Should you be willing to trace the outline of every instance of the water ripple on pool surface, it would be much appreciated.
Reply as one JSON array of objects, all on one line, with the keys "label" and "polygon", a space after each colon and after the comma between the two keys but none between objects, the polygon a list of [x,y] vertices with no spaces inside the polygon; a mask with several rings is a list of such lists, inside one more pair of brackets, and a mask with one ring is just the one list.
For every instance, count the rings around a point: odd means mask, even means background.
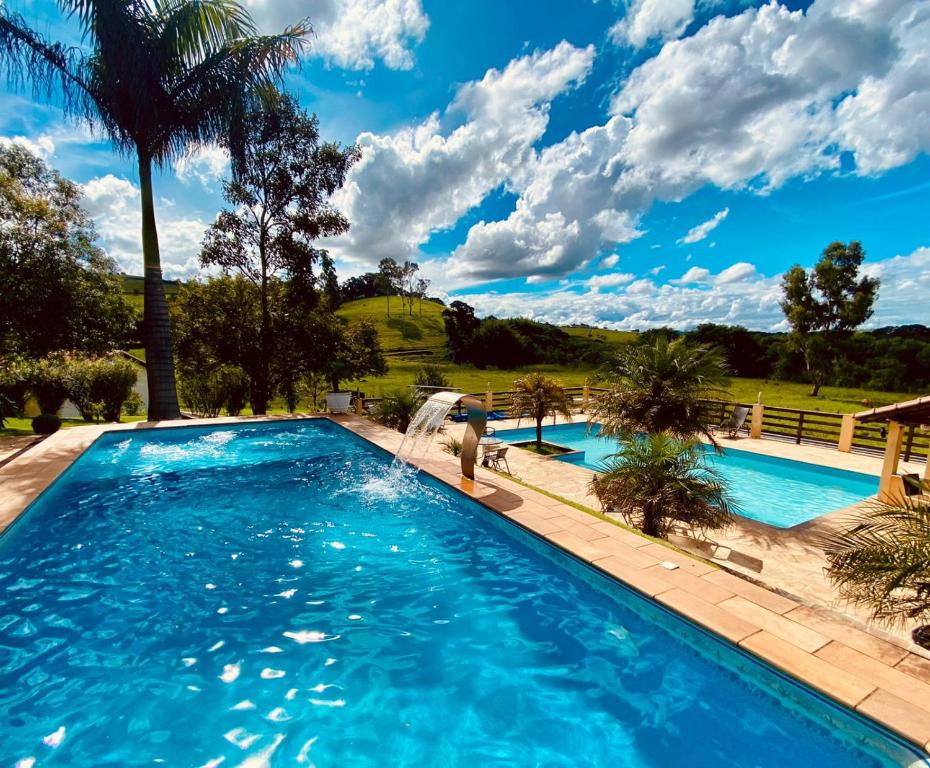
[{"label": "water ripple on pool surface", "polygon": [[[181,765],[474,765],[749,766],[876,766],[897,764],[880,751],[895,748],[855,722],[829,727],[806,710],[821,708],[844,724],[845,716],[784,682],[778,698],[794,691],[801,704],[784,704],[757,679],[756,667],[656,608],[577,569],[559,567],[542,548],[436,484],[406,476],[396,496],[369,492],[371,479],[385,479],[390,460],[331,424],[299,422],[221,430],[173,430],[102,439],[0,543],[0,764],[92,766]],[[854,743],[869,736],[879,745],[865,752]]]}]

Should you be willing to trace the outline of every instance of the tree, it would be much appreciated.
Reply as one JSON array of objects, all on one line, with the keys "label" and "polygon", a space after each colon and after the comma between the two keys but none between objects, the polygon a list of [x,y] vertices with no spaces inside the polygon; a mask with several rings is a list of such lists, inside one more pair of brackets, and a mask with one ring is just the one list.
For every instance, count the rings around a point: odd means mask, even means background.
[{"label": "tree", "polygon": [[[302,111],[292,97],[280,94],[244,114],[239,140],[243,154],[232,180],[224,183],[224,196],[232,208],[221,212],[205,237],[201,261],[203,266],[217,265],[226,273],[237,272],[258,286],[261,306],[258,374],[253,382],[252,403],[255,414],[264,414],[272,394],[271,368],[273,356],[274,332],[272,327],[271,280],[284,273],[289,277],[291,293],[299,293],[311,309],[335,279],[335,270],[327,252],[313,247],[318,238],[342,234],[349,229],[349,221],[329,202],[332,195],[342,186],[349,170],[359,157],[358,147],[343,148],[337,144],[320,142],[317,118]],[[232,150],[230,138],[223,143]]]},{"label": "tree", "polygon": [[20,146],[0,147],[0,321],[0,354],[16,353],[37,359],[54,351],[70,349],[101,353],[119,346],[129,337],[138,318],[122,292],[121,280],[112,263],[94,243],[96,236],[90,216],[80,207],[81,189],[48,167],[45,162]]},{"label": "tree", "polygon": [[171,306],[171,317],[174,330],[174,341],[181,379],[193,380],[208,377],[223,366],[238,366],[247,373],[250,391],[261,374],[259,349],[260,327],[260,305],[259,290],[255,284],[241,276],[224,276],[212,277],[204,282],[190,281],[180,288]]},{"label": "tree", "polygon": [[[390,317],[390,296],[399,292],[402,278],[402,269],[393,258],[383,258],[379,263],[379,272],[380,280],[387,303],[387,316]],[[403,303],[402,305],[402,316],[403,314]]]},{"label": "tree", "polygon": [[427,292],[431,283],[430,279],[420,278],[415,281],[414,289],[415,295],[418,301],[418,308],[420,317],[422,317],[422,301],[427,298]]},{"label": "tree", "polygon": [[651,344],[628,344],[617,355],[606,376],[609,391],[597,400],[591,414],[591,421],[600,423],[602,436],[618,438],[640,433],[669,435],[686,440],[702,434],[714,442],[702,408],[702,400],[725,396],[726,370],[722,356],[714,349],[688,343],[683,337],[671,342],[661,335]]},{"label": "tree", "polygon": [[120,153],[137,158],[141,196],[142,244],[145,280],[144,329],[151,419],[179,419],[167,304],[164,291],[155,216],[152,168],[164,166],[193,146],[206,144],[228,134],[236,136],[238,119],[245,105],[279,79],[289,64],[298,62],[307,29],[303,24],[288,28],[281,35],[259,36],[250,15],[235,0],[126,0],[117,3],[100,0],[58,0],[63,12],[78,19],[86,48],[48,40],[27,25],[23,17],[4,6],[0,11],[0,63],[15,86],[30,82],[35,97],[55,98],[68,114],[103,129]]},{"label": "tree", "polygon": [[590,487],[601,503],[604,512],[619,514],[629,523],[648,535],[665,538],[677,522],[701,529],[713,529],[726,526],[731,522],[734,509],[728,498],[726,486],[716,472],[704,464],[704,452],[699,443],[659,433],[642,436],[628,435],[620,441],[619,451],[609,462],[603,473],[594,476]]},{"label": "tree", "polygon": [[465,362],[469,354],[474,336],[480,326],[481,322],[475,315],[473,308],[464,302],[455,300],[442,313],[447,340],[451,358],[455,362]]},{"label": "tree", "polygon": [[515,381],[510,412],[510,416],[518,418],[526,412],[536,421],[536,449],[542,448],[542,422],[548,416],[562,415],[571,422],[571,401],[558,381],[541,373],[533,372]]},{"label": "tree", "polygon": [[852,241],[847,245],[836,241],[825,248],[820,260],[809,273],[797,264],[785,273],[782,284],[784,296],[781,307],[791,327],[794,344],[803,352],[806,369],[812,384],[811,396],[817,396],[837,357],[838,351],[854,329],[871,317],[879,286],[879,279],[858,275],[865,255],[860,242]]},{"label": "tree", "polygon": [[[828,562],[828,574],[844,598],[854,604],[870,609],[875,620],[899,625],[911,620],[927,625],[930,621],[930,507],[909,497],[897,503],[871,502],[863,511],[850,519],[842,529],[821,538]],[[930,626],[915,628],[913,635],[915,642],[930,648]]]},{"label": "tree", "polygon": [[308,348],[305,358],[308,373],[319,373],[326,377],[332,392],[338,392],[341,381],[357,381],[372,376],[381,376],[387,374],[387,366],[376,327],[371,321],[363,320],[350,325],[331,313],[316,313],[316,323],[311,333],[314,340],[312,349]]}]

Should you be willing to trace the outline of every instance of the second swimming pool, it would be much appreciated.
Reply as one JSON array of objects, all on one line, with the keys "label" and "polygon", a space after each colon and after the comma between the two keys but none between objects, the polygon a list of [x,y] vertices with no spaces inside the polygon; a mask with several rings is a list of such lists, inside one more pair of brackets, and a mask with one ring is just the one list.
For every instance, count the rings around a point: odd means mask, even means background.
[{"label": "second swimming pool", "polygon": [[[727,448],[722,455],[709,454],[711,463],[725,479],[742,516],[780,528],[788,528],[851,505],[877,492],[878,479],[864,474]],[[589,432],[586,422],[543,427],[544,440],[581,452],[557,458],[595,471],[603,469],[604,462],[617,451],[617,442],[598,436],[599,426],[595,425]],[[509,443],[535,439],[535,427],[498,431],[496,435]]]}]

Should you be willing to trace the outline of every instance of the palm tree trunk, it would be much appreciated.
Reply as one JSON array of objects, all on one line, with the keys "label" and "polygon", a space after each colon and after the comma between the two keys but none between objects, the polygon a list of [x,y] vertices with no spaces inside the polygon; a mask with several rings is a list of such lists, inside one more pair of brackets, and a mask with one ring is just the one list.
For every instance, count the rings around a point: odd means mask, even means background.
[{"label": "palm tree trunk", "polygon": [[142,216],[142,236],[144,271],[144,317],[143,321],[149,403],[148,408],[148,419],[152,421],[180,419],[177,395],[169,315],[162,276],[154,206],[150,158],[139,152],[139,163]]}]

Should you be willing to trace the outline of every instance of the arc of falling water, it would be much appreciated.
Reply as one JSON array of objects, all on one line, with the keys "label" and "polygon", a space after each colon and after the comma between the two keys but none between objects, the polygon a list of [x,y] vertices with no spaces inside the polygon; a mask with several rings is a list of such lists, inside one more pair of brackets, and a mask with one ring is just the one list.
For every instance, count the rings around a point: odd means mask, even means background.
[{"label": "arc of falling water", "polygon": [[466,407],[468,418],[460,457],[463,476],[474,480],[474,470],[480,438],[484,431],[487,419],[485,407],[479,398],[454,392],[444,391],[432,395],[417,412],[411,420],[400,447],[395,455],[395,462],[410,464],[415,457],[422,457],[425,453],[451,409],[460,403]]}]

